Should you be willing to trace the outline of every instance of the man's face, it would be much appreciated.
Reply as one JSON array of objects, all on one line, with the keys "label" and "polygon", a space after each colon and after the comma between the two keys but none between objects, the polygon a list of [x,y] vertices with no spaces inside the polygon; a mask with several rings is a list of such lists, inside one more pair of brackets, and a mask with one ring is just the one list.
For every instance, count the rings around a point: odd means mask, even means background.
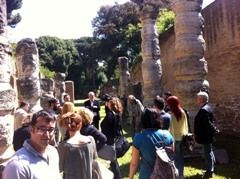
[{"label": "man's face", "polygon": [[28,104],[24,106],[23,108],[27,113],[29,110],[30,105]]},{"label": "man's face", "polygon": [[45,118],[43,117],[38,117],[37,122],[35,126],[32,126],[31,131],[31,140],[37,148],[44,149],[48,146],[49,143],[52,139],[54,137],[55,121],[53,121],[47,122]]},{"label": "man's face", "polygon": [[201,105],[202,104],[202,100],[203,101],[201,96],[197,96],[196,101],[197,105]]},{"label": "man's face", "polygon": [[53,110],[56,111],[59,109],[60,105],[59,101],[58,103],[57,101],[55,104],[54,102]]},{"label": "man's face", "polygon": [[64,98],[65,103],[66,102],[70,102],[70,96],[68,95],[67,94]]},{"label": "man's face", "polygon": [[89,100],[92,101],[94,100],[94,95],[93,94],[89,94]]}]

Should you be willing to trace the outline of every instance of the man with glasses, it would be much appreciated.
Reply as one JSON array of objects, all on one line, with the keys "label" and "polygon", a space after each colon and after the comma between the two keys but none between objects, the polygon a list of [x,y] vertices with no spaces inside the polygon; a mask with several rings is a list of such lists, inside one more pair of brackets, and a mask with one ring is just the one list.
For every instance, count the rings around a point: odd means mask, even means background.
[{"label": "man with glasses", "polygon": [[57,151],[53,146],[49,145],[50,141],[54,138],[54,133],[55,125],[56,121],[54,116],[50,114],[45,110],[42,110],[34,114],[33,114],[31,123],[29,128],[31,137],[25,141],[22,148],[18,150],[6,166],[3,172],[3,179],[60,179],[59,168],[59,157]]}]

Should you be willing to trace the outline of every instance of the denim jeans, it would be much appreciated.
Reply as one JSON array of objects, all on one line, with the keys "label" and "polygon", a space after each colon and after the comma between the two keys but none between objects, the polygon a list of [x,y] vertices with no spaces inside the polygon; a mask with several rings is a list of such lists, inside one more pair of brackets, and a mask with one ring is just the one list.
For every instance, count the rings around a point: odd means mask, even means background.
[{"label": "denim jeans", "polygon": [[206,165],[206,171],[208,172],[212,172],[213,174],[214,170],[214,165],[215,159],[212,147],[212,146],[211,142],[210,144],[204,144],[203,147],[203,151],[205,159]]},{"label": "denim jeans", "polygon": [[184,178],[184,156],[183,152],[182,141],[175,141],[175,164],[178,170],[179,174],[179,178],[182,179]]}]

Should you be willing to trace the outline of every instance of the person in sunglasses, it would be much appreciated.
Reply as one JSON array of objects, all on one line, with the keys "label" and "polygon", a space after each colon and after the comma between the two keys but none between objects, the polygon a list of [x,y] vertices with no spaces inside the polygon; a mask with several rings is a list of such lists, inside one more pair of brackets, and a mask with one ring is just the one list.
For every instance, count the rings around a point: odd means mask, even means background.
[{"label": "person in sunglasses", "polygon": [[55,147],[51,146],[50,143],[54,136],[55,125],[56,121],[54,116],[50,114],[45,110],[41,110],[41,111],[34,113],[32,117],[32,122],[31,120],[29,128],[30,134],[30,139],[25,140],[22,148],[17,151],[7,164],[3,172],[3,179],[46,179],[60,179],[59,166],[59,158],[58,153]]}]

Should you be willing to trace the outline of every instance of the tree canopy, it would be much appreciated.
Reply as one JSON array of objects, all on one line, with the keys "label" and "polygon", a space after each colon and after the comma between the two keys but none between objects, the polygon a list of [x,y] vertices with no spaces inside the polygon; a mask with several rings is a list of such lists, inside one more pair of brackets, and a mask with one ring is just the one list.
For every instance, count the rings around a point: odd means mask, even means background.
[{"label": "tree canopy", "polygon": [[63,40],[56,37],[42,36],[36,40],[37,45],[39,52],[40,63],[41,65],[46,67],[51,71],[66,73],[68,69],[68,68],[78,57],[79,56],[73,40]]},{"label": "tree canopy", "polygon": [[140,37],[140,32],[138,24],[140,23],[138,16],[138,13],[136,4],[129,2],[121,5],[117,4],[110,6],[102,6],[98,12],[96,17],[92,21],[94,31],[93,33],[94,37],[100,41],[101,54],[106,64],[107,69],[106,73],[109,78],[116,78],[114,71],[118,63],[117,60],[119,56],[125,56],[129,59],[130,67],[132,63],[138,55],[140,51],[141,38]]},{"label": "tree canopy", "polygon": [[[50,77],[54,74],[50,72],[62,72],[67,74],[65,79],[74,81],[75,87],[75,92],[76,96],[80,96],[81,91],[87,88],[86,90],[96,90],[103,84],[110,80],[119,79],[118,57],[126,56],[129,60],[129,66],[130,68],[141,61],[141,24],[139,19],[138,8],[136,4],[131,2],[128,2],[124,4],[116,4],[112,6],[102,6],[99,10],[96,17],[93,19],[92,24],[94,30],[93,37],[83,37],[73,40],[65,40],[54,37],[45,36],[41,37],[36,40],[39,51],[40,63],[44,72]],[[157,20],[157,29],[159,33],[162,33],[173,26],[175,16],[173,12],[162,9]]]}]

